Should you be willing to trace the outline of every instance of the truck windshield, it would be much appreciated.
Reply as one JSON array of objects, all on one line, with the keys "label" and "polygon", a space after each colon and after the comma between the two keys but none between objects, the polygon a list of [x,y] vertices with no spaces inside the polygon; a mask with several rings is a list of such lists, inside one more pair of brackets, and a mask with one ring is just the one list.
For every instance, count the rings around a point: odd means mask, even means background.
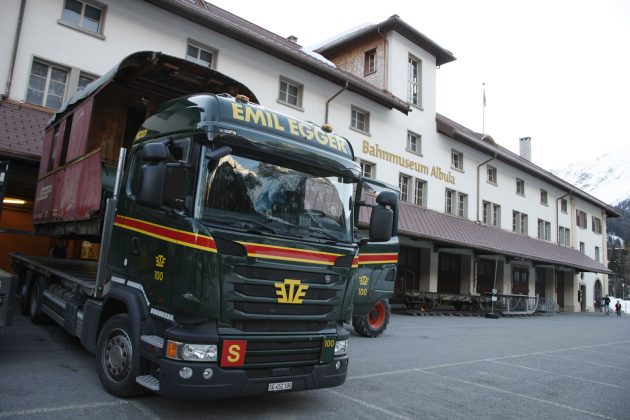
[{"label": "truck windshield", "polygon": [[326,175],[310,173],[233,154],[222,158],[210,170],[203,164],[197,210],[198,217],[202,222],[246,230],[316,240],[351,242],[351,228],[350,207],[353,185],[350,181],[345,182],[342,177],[330,174]]}]

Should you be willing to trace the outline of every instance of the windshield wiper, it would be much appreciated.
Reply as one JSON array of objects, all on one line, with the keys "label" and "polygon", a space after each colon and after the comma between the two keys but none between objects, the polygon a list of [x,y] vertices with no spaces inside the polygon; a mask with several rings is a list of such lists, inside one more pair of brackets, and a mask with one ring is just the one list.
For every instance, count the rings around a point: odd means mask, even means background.
[{"label": "windshield wiper", "polygon": [[230,226],[239,228],[243,230],[248,231],[255,233],[259,230],[260,231],[275,234],[277,233],[275,229],[268,225],[264,223],[255,220],[247,219],[243,219],[231,216],[223,215],[218,218],[222,221],[221,222],[217,222],[206,220],[211,224],[220,226],[221,225],[229,224]]}]

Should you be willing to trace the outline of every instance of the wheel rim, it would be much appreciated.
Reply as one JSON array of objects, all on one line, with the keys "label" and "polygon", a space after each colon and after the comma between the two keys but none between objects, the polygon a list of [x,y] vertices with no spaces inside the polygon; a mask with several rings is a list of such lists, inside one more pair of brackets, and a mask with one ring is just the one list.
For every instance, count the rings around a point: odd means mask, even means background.
[{"label": "wheel rim", "polygon": [[386,317],[386,313],[385,306],[383,302],[378,302],[371,310],[368,316],[368,322],[373,329],[378,329],[382,326],[385,321]]},{"label": "wheel rim", "polygon": [[102,352],[102,362],[104,370],[109,378],[114,381],[119,382],[125,379],[128,375],[131,369],[132,353],[132,347],[130,338],[124,330],[120,329],[115,329],[110,332],[106,339]]}]

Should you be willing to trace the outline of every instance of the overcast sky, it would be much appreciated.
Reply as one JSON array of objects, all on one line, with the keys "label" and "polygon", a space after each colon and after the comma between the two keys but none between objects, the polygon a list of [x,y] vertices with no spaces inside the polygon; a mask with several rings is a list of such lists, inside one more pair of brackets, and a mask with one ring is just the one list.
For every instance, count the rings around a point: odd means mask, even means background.
[{"label": "overcast sky", "polygon": [[366,23],[378,23],[395,14],[453,54],[458,59],[437,69],[437,111],[476,131],[482,132],[482,83],[486,83],[485,131],[500,144],[518,153],[518,138],[526,136],[532,137],[532,161],[546,169],[562,168],[573,162],[585,160],[630,146],[628,127],[630,120],[630,0],[532,0],[524,1],[496,0],[388,0],[384,1],[320,0],[313,1],[279,0],[253,1],[213,0],[212,3],[284,37],[296,35],[300,45],[309,46]]}]

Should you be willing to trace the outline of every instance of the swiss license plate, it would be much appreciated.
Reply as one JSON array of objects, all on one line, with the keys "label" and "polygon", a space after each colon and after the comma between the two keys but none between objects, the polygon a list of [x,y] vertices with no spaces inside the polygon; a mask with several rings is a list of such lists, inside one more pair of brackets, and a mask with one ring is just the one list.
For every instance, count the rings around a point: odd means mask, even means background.
[{"label": "swiss license plate", "polygon": [[269,383],[268,387],[268,391],[272,392],[276,391],[280,391],[291,390],[292,388],[293,383],[291,382],[281,382],[279,383]]}]

